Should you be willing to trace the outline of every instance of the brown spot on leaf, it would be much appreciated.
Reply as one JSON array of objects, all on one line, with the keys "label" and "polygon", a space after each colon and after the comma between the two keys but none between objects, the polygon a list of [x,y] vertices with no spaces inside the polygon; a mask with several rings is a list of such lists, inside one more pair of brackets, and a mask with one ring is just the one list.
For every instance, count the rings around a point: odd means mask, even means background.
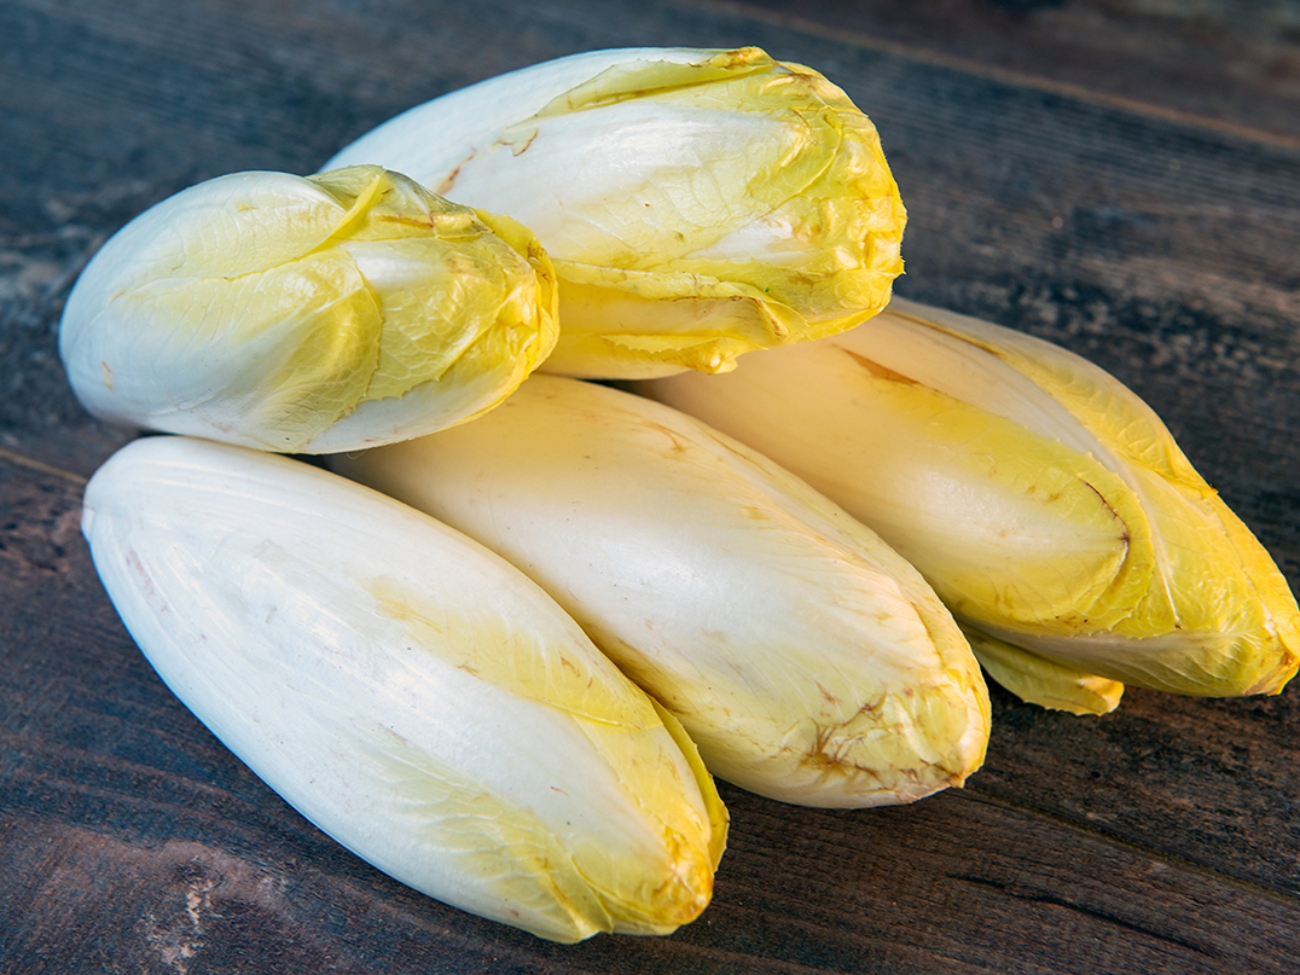
[{"label": "brown spot on leaf", "polygon": [[916,380],[888,368],[858,353],[842,348],[843,352],[854,360],[875,378],[883,379],[888,381],[912,385],[919,385]]}]

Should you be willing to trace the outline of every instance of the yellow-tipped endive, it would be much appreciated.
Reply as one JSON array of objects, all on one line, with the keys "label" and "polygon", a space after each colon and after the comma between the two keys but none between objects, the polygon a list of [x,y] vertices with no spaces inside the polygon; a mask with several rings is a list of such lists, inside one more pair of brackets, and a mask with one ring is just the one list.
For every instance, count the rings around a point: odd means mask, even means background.
[{"label": "yellow-tipped endive", "polygon": [[163,201],[129,223],[96,254],[72,290],[60,325],[60,352],[72,387],[89,412],[113,421],[283,452],[322,452],[355,448],[438,430],[491,408],[517,386],[552,349],[557,334],[553,269],[533,235],[514,221],[440,200],[404,176],[374,167],[352,167],[305,178],[268,171],[213,178]]},{"label": "yellow-tipped endive", "polygon": [[1300,614],[1285,579],[1258,541],[1196,472],[1152,409],[1107,372],[1053,344],[978,320],[895,299],[887,311],[844,334],[801,346],[748,356],[734,373],[719,377],[680,376],[644,385],[645,392],[705,420],[789,467],[870,526],[919,568],[970,631],[975,652],[990,659],[990,672],[1028,700],[1081,711],[1106,711],[1118,701],[1120,682],[1191,695],[1218,696],[1278,692],[1296,672],[1300,645]]},{"label": "yellow-tipped endive", "polygon": [[532,228],[547,249],[560,277],[561,338],[545,370],[587,377],[626,378],[665,375],[685,369],[724,371],[740,353],[833,333],[884,306],[902,266],[899,251],[906,215],[873,125],[839,88],[808,67],[778,62],[754,47],[731,51],[643,48],[592,52],[536,65],[445,95],[394,118],[342,150],[327,166],[375,163],[399,170],[452,200],[508,214]]},{"label": "yellow-tipped endive", "polygon": [[712,773],[765,796],[809,806],[856,807],[907,802],[960,783],[983,761],[989,730],[989,703],[979,667],[950,615],[916,570],[840,509],[768,460],[680,413],[630,394],[574,380],[540,375],[532,377],[495,412],[455,430],[332,460],[338,468],[445,520],[516,564],[557,599],[617,664],[682,722]]},{"label": "yellow-tipped endive", "polygon": [[600,654],[573,620],[521,573],[476,543],[417,511],[325,471],[272,454],[187,438],[161,437],[135,441],[108,461],[86,488],[83,528],[103,583],[132,635],[171,690],[251,769],[325,832],[391,876],[433,897],[552,940],[572,942],[602,931],[663,935],[697,916],[707,903],[725,838],[726,812],[693,746],[677,724]]}]

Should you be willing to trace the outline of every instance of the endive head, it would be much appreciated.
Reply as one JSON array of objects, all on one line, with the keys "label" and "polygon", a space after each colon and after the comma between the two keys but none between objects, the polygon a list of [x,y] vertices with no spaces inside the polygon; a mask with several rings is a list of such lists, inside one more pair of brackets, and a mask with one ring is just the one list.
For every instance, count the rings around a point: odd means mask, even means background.
[{"label": "endive head", "polygon": [[532,376],[501,408],[471,425],[331,460],[332,466],[463,531],[522,569],[561,604],[618,666],[681,720],[713,774],[758,794],[801,805],[856,807],[908,802],[961,783],[983,762],[989,731],[989,702],[979,667],[951,616],[918,572],[865,527],[772,462],[674,409],[605,386],[552,376]]},{"label": "endive head", "polygon": [[537,65],[434,100],[393,119],[344,149],[329,165],[375,163],[402,170],[449,199],[509,214],[534,230],[553,259],[560,278],[561,338],[545,370],[589,377],[661,376],[686,369],[725,371],[739,353],[834,333],[884,306],[901,267],[900,246],[906,215],[874,126],[841,90],[810,68],[775,61],[756,47],[729,51],[651,48],[595,52]]},{"label": "endive head", "polygon": [[106,463],[86,488],[83,528],[102,580],[129,631],[168,686],[249,767],[321,829],[380,869],[430,896],[557,941],[575,941],[601,931],[663,934],[692,919],[706,906],[726,834],[726,811],[682,729],[599,653],[570,617],[518,571],[462,535],[403,505],[301,462],[263,452],[181,437],[149,437],[130,444]]},{"label": "endive head", "polygon": [[441,429],[495,406],[550,352],[556,336],[554,272],[534,236],[515,222],[441,200],[405,177],[376,167],[352,167],[305,178],[280,173],[250,172],[212,179],[163,201],[120,230],[91,261],[69,298],[60,328],[60,352],[73,389],[87,409],[104,419],[277,451],[310,452],[350,449]]},{"label": "endive head", "polygon": [[1300,614],[1285,579],[1258,541],[1196,472],[1155,413],[1132,392],[1096,366],[1056,346],[991,324],[896,300],[886,312],[839,336],[746,359],[737,372],[707,383],[679,376],[655,384],[655,395],[719,426],[802,475],[873,528],[922,571],[958,617],[995,641],[1028,649],[1072,672],[1182,693],[1216,695],[1276,692],[1295,674],[1300,653]]}]

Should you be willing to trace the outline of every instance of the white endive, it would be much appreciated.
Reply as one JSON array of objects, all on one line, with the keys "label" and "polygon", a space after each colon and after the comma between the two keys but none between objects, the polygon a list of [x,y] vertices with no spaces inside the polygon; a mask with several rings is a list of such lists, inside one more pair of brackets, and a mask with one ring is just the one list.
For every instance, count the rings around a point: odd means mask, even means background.
[{"label": "white endive", "polygon": [[129,223],[94,256],[69,297],[60,328],[60,351],[72,388],[89,411],[108,420],[283,452],[324,452],[380,443],[441,429],[496,405],[551,351],[557,334],[553,270],[534,236],[512,220],[450,204],[400,175],[374,167],[355,167],[306,178],[271,172],[242,173],[210,180],[163,201]]},{"label": "white endive", "polygon": [[896,299],[885,313],[833,338],[747,357],[735,373],[719,377],[682,376],[646,384],[645,391],[717,426],[802,476],[871,527],[919,568],[969,630],[974,648],[998,679],[1029,700],[1082,712],[1113,708],[1122,682],[1183,694],[1212,696],[1278,692],[1296,671],[1300,645],[1300,614],[1285,579],[1258,541],[1196,472],[1154,412],[1131,391],[1095,365],[1048,342],[970,318]]},{"label": "white endive", "polygon": [[696,917],[708,902],[725,832],[725,811],[690,742],[676,724],[602,656],[567,615],[526,577],[474,542],[410,508],[332,474],[284,457],[209,442],[167,437],[135,441],[108,461],[86,488],[83,528],[103,583],[132,635],[169,687],[241,760],[322,830],[391,876],[438,899],[553,940],[572,942],[602,931],[663,934]]},{"label": "white endive", "polygon": [[568,610],[616,663],[683,723],[712,773],[765,796],[803,805],[853,807],[907,802],[960,783],[982,763],[989,731],[989,703],[978,665],[953,620],[918,572],[843,511],[764,458],[682,414],[630,394],[568,378],[534,375],[495,412],[456,430],[332,460],[333,465],[456,526],[522,568]]},{"label": "white endive", "polygon": [[327,165],[379,164],[402,171],[444,197],[513,216],[533,229],[553,259],[560,279],[561,337],[544,370],[588,377],[632,377],[670,374],[686,368],[720,372],[742,352],[833,333],[883,306],[902,267],[899,251],[906,215],[874,127],[841,90],[808,67],[777,62],[755,47],[731,51],[645,48],[590,52],[525,68],[443,96],[390,120],[342,150]]}]

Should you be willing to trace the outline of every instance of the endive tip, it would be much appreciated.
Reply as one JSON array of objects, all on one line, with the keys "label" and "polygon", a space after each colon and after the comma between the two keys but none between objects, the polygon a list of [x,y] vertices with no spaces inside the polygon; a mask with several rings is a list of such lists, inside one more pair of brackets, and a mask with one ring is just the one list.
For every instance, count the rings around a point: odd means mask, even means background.
[{"label": "endive tip", "polygon": [[[944,726],[949,720],[927,721],[925,704],[912,703],[915,710],[914,723],[908,726],[860,720],[858,716],[828,726],[815,723],[815,734],[800,762],[816,780],[816,787],[808,787],[794,800],[805,805],[847,805],[841,800],[826,802],[823,797],[834,797],[842,790],[851,792],[855,798],[853,805],[863,807],[912,803],[949,788],[960,788],[984,763],[989,735],[987,713],[982,720],[972,720],[969,712],[961,714],[966,702],[956,701],[949,690],[938,694],[934,704],[967,722],[965,729],[957,736]],[[947,752],[939,753],[931,744],[947,743]]]},{"label": "endive tip", "polygon": [[696,743],[689,735],[678,718],[653,695],[646,694],[670,735],[681,751],[694,775],[702,797],[710,826],[709,852],[712,867],[716,869],[725,851],[730,822],[728,809],[719,795],[712,775],[707,768]]}]

